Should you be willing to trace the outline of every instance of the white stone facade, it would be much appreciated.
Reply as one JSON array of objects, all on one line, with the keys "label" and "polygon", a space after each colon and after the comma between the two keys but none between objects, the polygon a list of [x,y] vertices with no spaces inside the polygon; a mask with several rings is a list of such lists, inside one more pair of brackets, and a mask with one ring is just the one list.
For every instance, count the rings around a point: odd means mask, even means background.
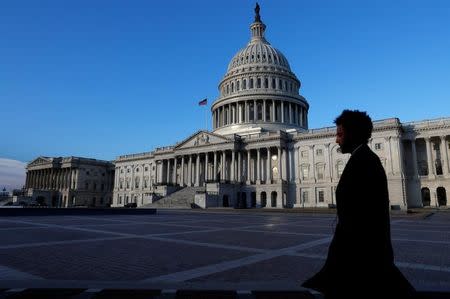
[{"label": "white stone facade", "polygon": [[[308,114],[309,105],[304,97],[299,94],[301,84],[290,68],[288,61],[280,51],[272,47],[264,37],[265,27],[258,13],[250,27],[252,40],[232,58],[225,76],[219,84],[219,97],[211,107],[213,132],[200,131],[175,145],[140,154],[121,156],[115,161],[116,170],[113,206],[121,206],[134,201],[139,207],[184,188],[204,186],[205,195],[199,196],[203,206],[222,206],[276,208],[305,207],[329,207],[335,204],[335,189],[350,155],[339,154],[335,138],[336,127],[308,130]],[[398,208],[447,205],[446,192],[450,189],[449,152],[450,119],[446,119],[402,124],[398,118],[374,121],[374,130],[369,145],[379,157],[386,171],[389,187],[391,207]]]},{"label": "white stone facade", "polygon": [[57,207],[89,206],[92,207],[103,207],[110,206],[112,199],[112,194],[114,174],[114,166],[112,162],[76,157],[55,158],[45,157],[38,157],[27,165],[27,170],[25,187],[33,202],[44,203],[48,206]]}]

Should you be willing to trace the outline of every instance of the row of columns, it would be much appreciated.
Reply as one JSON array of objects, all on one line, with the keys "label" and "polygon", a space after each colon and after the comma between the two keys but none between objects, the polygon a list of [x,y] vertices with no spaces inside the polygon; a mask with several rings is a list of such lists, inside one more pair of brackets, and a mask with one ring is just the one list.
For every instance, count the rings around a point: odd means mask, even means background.
[{"label": "row of columns", "polygon": [[36,170],[31,170],[27,171],[26,177],[25,188],[44,189],[66,189],[71,188],[72,178],[76,178],[77,169],[69,168],[57,169],[52,168],[48,169]]},{"label": "row of columns", "polygon": [[[184,186],[199,186],[205,181],[224,181],[254,183],[258,184],[263,181],[267,184],[275,180],[287,179],[283,175],[283,168],[286,167],[285,172],[287,175],[289,167],[287,156],[287,151],[278,146],[275,153],[270,147],[262,149],[260,148],[247,150],[246,152],[230,150],[218,151],[196,154],[168,159],[160,160],[158,164],[156,178],[158,184],[174,184]],[[276,156],[276,162],[272,164],[272,156]],[[274,178],[274,167],[277,167],[277,174]],[[211,155],[212,157],[212,163],[209,161]],[[177,168],[179,176],[177,180]],[[261,156],[264,151],[265,157]],[[251,154],[255,152],[255,156]],[[263,168],[265,163],[265,169]]]},{"label": "row of columns", "polygon": [[[449,143],[446,136],[439,136],[440,142],[440,149],[442,170],[442,174],[446,175],[450,174],[449,160],[448,151]],[[434,159],[431,146],[432,144],[431,137],[426,137],[422,139],[424,139],[426,147],[427,164],[428,172],[428,176],[432,177],[437,174],[435,166],[436,159]],[[416,141],[418,139],[411,139],[411,146],[413,161],[413,176],[419,176],[418,167]]]},{"label": "row of columns", "polygon": [[[253,122],[259,120],[265,122],[278,122],[298,125],[303,127],[307,127],[307,110],[301,105],[287,101],[275,100],[248,100],[224,105],[217,108],[213,111],[213,121],[214,129],[226,125]],[[258,117],[260,113],[263,114],[261,118]]]}]

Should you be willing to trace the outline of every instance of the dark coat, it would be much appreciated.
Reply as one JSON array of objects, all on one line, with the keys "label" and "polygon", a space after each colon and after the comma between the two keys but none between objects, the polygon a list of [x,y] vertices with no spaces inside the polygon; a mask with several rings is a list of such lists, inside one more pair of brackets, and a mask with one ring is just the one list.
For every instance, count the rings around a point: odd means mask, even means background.
[{"label": "dark coat", "polygon": [[365,143],[353,153],[343,172],[336,190],[337,223],[333,239],[329,247],[327,259],[323,267],[316,275],[304,282],[303,286],[317,290],[330,297],[337,298],[357,291],[372,295],[391,294],[397,294],[397,298],[402,298],[413,292],[413,288],[394,264],[393,250],[391,242],[390,227],[389,200],[387,181],[386,175],[379,158]]}]

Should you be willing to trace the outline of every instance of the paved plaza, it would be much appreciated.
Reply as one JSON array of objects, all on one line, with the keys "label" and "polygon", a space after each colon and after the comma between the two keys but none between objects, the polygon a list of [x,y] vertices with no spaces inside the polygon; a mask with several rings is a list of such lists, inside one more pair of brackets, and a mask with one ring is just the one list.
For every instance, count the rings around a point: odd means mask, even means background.
[{"label": "paved plaza", "polygon": [[[241,210],[224,211],[174,210],[159,210],[155,215],[46,216],[30,216],[0,217],[0,287],[59,286],[76,285],[93,287],[113,285],[177,287],[196,286],[222,287],[239,289],[251,287],[294,288],[322,267],[335,225],[335,216],[331,214],[264,212]],[[402,214],[392,216],[392,235],[397,265],[418,290],[450,290],[450,212],[434,212],[436,213]]]}]

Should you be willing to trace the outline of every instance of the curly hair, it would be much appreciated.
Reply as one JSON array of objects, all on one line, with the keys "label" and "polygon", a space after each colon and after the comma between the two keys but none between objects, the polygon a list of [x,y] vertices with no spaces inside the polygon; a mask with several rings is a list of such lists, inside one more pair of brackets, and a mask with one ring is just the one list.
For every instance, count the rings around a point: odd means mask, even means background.
[{"label": "curly hair", "polygon": [[339,126],[340,124],[344,129],[352,138],[355,142],[362,143],[367,143],[371,136],[373,128],[372,120],[366,112],[357,110],[349,110],[345,109],[334,121],[334,123]]}]

